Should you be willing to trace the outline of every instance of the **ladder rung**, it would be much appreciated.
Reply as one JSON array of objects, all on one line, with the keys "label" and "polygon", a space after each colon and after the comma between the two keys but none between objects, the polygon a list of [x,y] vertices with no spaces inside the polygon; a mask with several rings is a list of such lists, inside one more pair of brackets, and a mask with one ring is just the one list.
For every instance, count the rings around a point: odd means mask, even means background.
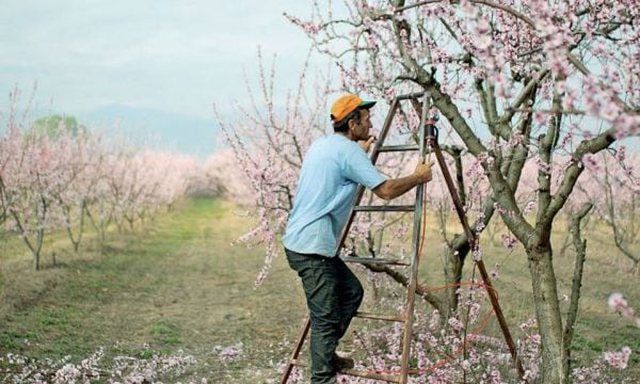
[{"label": "ladder rung", "polygon": [[409,144],[407,145],[390,145],[381,147],[378,151],[381,152],[391,152],[410,151],[416,151],[420,149],[418,145],[414,144]]},{"label": "ladder rung", "polygon": [[392,265],[396,265],[409,266],[412,265],[408,262],[399,259],[387,259],[383,258],[363,257],[355,257],[347,256],[345,257],[341,257],[343,261],[353,263],[369,264]]},{"label": "ladder rung", "polygon": [[385,212],[389,211],[402,212],[413,212],[415,209],[415,205],[394,205],[396,206],[388,205],[376,206],[370,205],[366,205],[368,206],[362,205],[364,206],[355,206],[353,211],[360,212],[380,212],[385,211]]},{"label": "ladder rung", "polygon": [[[400,383],[400,375],[394,375],[377,373],[372,371],[365,371],[353,369],[340,369],[339,373],[347,375],[384,381],[396,383]],[[307,362],[295,360],[291,360],[290,364],[299,367],[303,368],[307,368],[310,366]]]},{"label": "ladder rung", "polygon": [[309,367],[309,365],[308,363],[304,361],[300,361],[296,359],[292,359],[290,362],[290,364],[298,367],[307,368]]},{"label": "ladder rung", "polygon": [[347,375],[365,378],[395,383],[400,383],[400,376],[398,375],[384,374],[378,373],[371,371],[365,371],[353,369],[343,369],[338,372]]},{"label": "ladder rung", "polygon": [[370,319],[382,320],[389,321],[404,322],[405,320],[406,319],[402,316],[384,315],[375,314],[366,312],[357,312],[355,317]]}]

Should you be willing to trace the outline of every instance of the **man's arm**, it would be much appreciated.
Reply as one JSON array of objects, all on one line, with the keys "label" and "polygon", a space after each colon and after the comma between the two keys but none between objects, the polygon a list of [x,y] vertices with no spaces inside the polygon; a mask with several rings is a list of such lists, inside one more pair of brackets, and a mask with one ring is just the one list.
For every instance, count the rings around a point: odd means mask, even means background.
[{"label": "man's arm", "polygon": [[373,192],[379,197],[385,200],[390,200],[400,196],[419,184],[429,182],[432,178],[431,164],[420,164],[418,164],[413,174],[405,177],[387,180],[374,189]]}]

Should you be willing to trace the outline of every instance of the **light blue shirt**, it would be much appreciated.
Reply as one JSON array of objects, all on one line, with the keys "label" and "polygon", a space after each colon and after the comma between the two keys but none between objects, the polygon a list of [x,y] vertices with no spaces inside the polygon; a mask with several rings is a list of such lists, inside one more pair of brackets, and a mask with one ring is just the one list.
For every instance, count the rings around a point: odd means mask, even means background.
[{"label": "light blue shirt", "polygon": [[312,144],[304,159],[299,178],[297,191],[283,240],[283,246],[292,251],[305,254],[317,254],[329,257],[335,256],[338,239],[347,220],[352,200],[359,183],[370,189],[374,189],[386,180],[376,169],[360,145],[337,133],[319,139]]}]

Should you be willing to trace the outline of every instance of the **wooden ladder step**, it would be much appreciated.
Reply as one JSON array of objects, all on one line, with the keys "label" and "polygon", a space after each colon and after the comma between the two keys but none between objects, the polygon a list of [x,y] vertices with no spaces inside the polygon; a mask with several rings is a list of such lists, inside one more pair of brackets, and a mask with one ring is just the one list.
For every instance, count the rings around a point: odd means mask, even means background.
[{"label": "wooden ladder step", "polygon": [[372,257],[360,257],[346,256],[341,258],[344,262],[353,263],[367,264],[390,265],[410,266],[412,263],[399,259],[374,258]]},{"label": "wooden ladder step", "polygon": [[291,360],[290,364],[291,364],[298,367],[307,368],[309,367],[309,365],[308,363],[304,361],[300,361],[296,359],[292,360]]},{"label": "wooden ladder step", "polygon": [[365,378],[383,381],[394,383],[400,383],[400,375],[384,374],[371,371],[367,371],[352,369],[343,369],[338,372],[347,375]]},{"label": "wooden ladder step", "polygon": [[410,144],[408,145],[391,145],[383,146],[379,148],[379,152],[392,152],[411,151],[417,151],[421,148],[418,145],[414,144]]},{"label": "wooden ladder step", "polygon": [[[342,374],[364,378],[384,381],[394,383],[400,383],[400,375],[386,374],[379,373],[372,371],[353,369],[342,369],[337,372]],[[293,360],[289,363],[297,367],[304,368],[309,368],[309,364],[307,362],[298,360]]]},{"label": "wooden ladder step", "polygon": [[356,206],[353,208],[355,212],[415,212],[415,205],[362,205],[360,206]]},{"label": "wooden ladder step", "polygon": [[359,318],[379,320],[387,321],[404,322],[405,322],[405,316],[387,315],[370,313],[368,312],[364,312],[358,311],[355,316]]}]

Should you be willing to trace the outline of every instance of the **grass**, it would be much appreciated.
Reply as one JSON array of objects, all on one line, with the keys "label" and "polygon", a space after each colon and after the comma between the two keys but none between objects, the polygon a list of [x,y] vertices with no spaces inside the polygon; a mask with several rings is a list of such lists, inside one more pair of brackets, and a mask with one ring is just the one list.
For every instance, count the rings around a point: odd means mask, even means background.
[{"label": "grass", "polygon": [[[110,233],[106,244],[101,246],[90,236],[79,254],[72,253],[62,234],[47,242],[42,271],[33,271],[32,261],[17,238],[3,238],[0,247],[0,355],[12,352],[39,359],[70,356],[77,361],[103,345],[110,353],[146,357],[155,352],[174,354],[181,350],[196,357],[199,363],[187,374],[193,377],[205,377],[215,383],[263,383],[278,377],[273,365],[289,355],[306,311],[299,282],[282,257],[276,261],[264,285],[254,290],[253,283],[263,261],[263,250],[230,245],[250,227],[251,221],[236,214],[238,209],[229,203],[207,199],[191,199],[183,202],[177,209],[129,233]],[[606,350],[618,350],[624,345],[640,351],[640,329],[607,311],[606,300],[612,291],[624,292],[631,305],[640,302],[637,278],[622,270],[626,262],[606,245],[589,240],[581,305],[574,342],[575,358],[589,359]],[[518,334],[517,325],[533,314],[529,273],[523,251],[519,248],[508,254],[501,246],[486,238],[483,244],[484,258],[488,270],[499,264],[500,277],[494,282],[513,334]],[[421,274],[426,283],[441,285],[441,250],[434,223],[429,221]],[[570,293],[573,255],[568,251],[565,256],[555,255],[560,295]],[[242,343],[244,356],[235,362],[224,364],[220,360],[214,348]],[[632,372],[638,373],[638,358],[632,354]],[[485,331],[496,335],[495,319]],[[50,255],[54,250],[59,264],[52,266]],[[364,324],[358,319],[355,328]],[[468,280],[471,268],[466,267]]]},{"label": "grass", "polygon": [[[265,378],[274,375],[270,360],[287,353],[280,344],[294,321],[300,321],[304,314],[304,304],[295,292],[297,281],[282,262],[276,263],[268,280],[261,288],[254,290],[253,283],[263,261],[262,250],[229,245],[247,228],[248,220],[235,215],[231,206],[214,200],[194,199],[185,202],[179,209],[132,233],[110,235],[111,240],[102,248],[90,241],[79,255],[57,252],[57,259],[64,264],[54,267],[44,263],[44,270],[33,273],[31,261],[26,255],[7,252],[2,254],[2,274],[1,297],[5,303],[0,318],[0,354],[12,352],[39,359],[50,358],[56,359],[69,355],[79,359],[88,355],[101,346],[114,348],[114,352],[137,356],[148,352],[146,345],[152,350],[169,354],[182,350],[196,357],[200,363],[192,374],[216,382],[254,382],[244,376]],[[228,365],[221,364],[213,347],[233,345],[242,342],[246,357],[239,362]],[[5,251],[12,247],[19,250],[18,244],[5,245]]]}]

